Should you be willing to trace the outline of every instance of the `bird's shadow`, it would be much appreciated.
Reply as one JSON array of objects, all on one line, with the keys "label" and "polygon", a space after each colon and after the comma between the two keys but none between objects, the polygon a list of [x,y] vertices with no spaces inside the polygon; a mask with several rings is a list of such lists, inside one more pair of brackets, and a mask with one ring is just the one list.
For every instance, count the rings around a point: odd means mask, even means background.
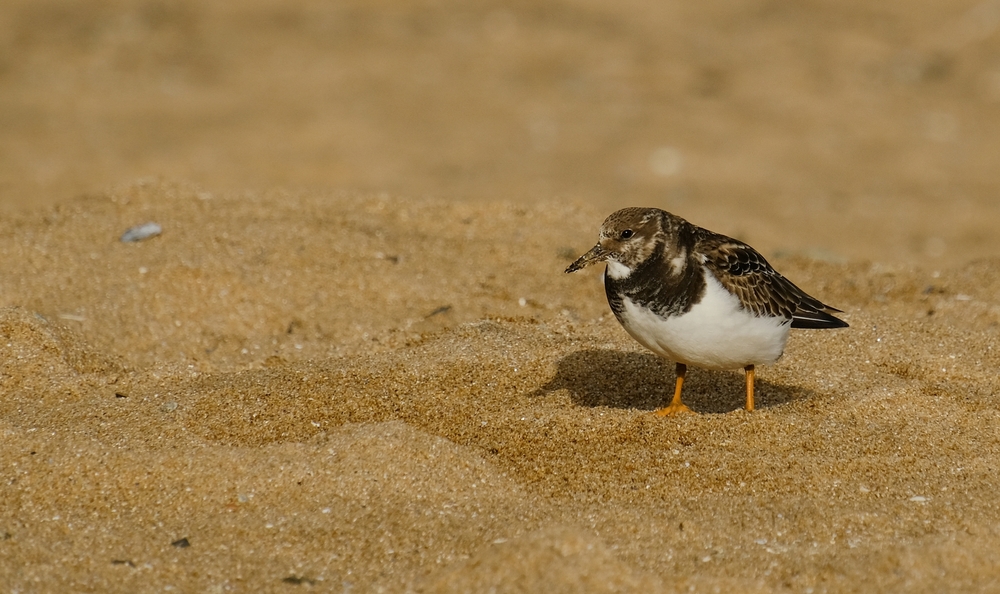
[{"label": "bird's shadow", "polygon": [[[596,407],[600,406],[654,410],[666,405],[672,395],[675,382],[675,365],[649,353],[597,349],[576,351],[565,356],[558,362],[555,376],[531,395],[540,396],[563,389],[568,391],[573,402],[581,406]],[[683,387],[683,400],[693,411],[703,413],[726,413],[745,407],[745,379],[742,371],[711,371],[689,367]],[[809,397],[811,391],[771,383],[758,378],[756,382],[755,401],[757,407],[766,408]]]}]

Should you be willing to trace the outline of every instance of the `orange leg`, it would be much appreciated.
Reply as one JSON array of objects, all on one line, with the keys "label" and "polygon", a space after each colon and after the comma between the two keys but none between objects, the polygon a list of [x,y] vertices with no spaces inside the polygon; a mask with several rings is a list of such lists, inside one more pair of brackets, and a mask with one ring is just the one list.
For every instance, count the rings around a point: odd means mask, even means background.
[{"label": "orange leg", "polygon": [[686,365],[681,363],[676,363],[676,383],[674,396],[668,405],[655,411],[656,416],[672,416],[677,414],[694,412],[682,403],[681,396],[683,383],[686,372]]},{"label": "orange leg", "polygon": [[754,365],[750,364],[745,367],[746,381],[746,411],[754,411],[754,393],[755,371]]}]

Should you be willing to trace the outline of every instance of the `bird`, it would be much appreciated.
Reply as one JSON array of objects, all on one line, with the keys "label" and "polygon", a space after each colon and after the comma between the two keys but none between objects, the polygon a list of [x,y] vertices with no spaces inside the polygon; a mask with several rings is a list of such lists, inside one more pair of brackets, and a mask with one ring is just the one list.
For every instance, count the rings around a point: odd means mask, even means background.
[{"label": "bird", "polygon": [[676,364],[675,395],[667,405],[654,411],[659,416],[675,415],[692,411],[682,402],[682,388],[688,365],[713,370],[744,369],[746,385],[746,411],[754,411],[755,367],[772,364],[783,354],[790,328],[815,329],[847,328],[849,324],[831,314],[843,312],[809,295],[775,270],[759,252],[742,241],[699,227],[678,216],[657,208],[630,207],[613,212],[602,224],[597,244],[567,267],[565,273],[573,273],[595,263],[606,263],[603,279],[609,307],[628,334],[650,351]]}]

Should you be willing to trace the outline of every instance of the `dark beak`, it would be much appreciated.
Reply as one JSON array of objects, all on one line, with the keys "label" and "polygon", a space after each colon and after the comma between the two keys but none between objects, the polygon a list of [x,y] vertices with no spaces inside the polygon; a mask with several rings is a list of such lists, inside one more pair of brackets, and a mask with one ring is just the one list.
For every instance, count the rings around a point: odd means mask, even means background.
[{"label": "dark beak", "polygon": [[591,250],[581,256],[566,268],[565,272],[570,273],[575,272],[591,264],[598,262],[605,261],[608,255],[608,254],[600,244],[596,244]]}]

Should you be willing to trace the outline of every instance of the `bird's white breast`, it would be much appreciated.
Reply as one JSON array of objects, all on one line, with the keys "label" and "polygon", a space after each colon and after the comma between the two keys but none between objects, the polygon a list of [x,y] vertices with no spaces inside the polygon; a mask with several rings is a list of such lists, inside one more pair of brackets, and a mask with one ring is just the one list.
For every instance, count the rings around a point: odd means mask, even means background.
[{"label": "bird's white breast", "polygon": [[613,279],[619,280],[625,278],[630,275],[632,271],[626,266],[614,260],[608,260],[605,273]]},{"label": "bird's white breast", "polygon": [[790,327],[790,320],[779,317],[757,316],[742,308],[737,297],[727,291],[711,273],[705,270],[706,290],[702,300],[685,313],[665,318],[625,297],[622,324],[630,335],[650,350],[670,360],[709,369],[736,369],[752,364],[771,364],[780,357],[784,349]]}]

